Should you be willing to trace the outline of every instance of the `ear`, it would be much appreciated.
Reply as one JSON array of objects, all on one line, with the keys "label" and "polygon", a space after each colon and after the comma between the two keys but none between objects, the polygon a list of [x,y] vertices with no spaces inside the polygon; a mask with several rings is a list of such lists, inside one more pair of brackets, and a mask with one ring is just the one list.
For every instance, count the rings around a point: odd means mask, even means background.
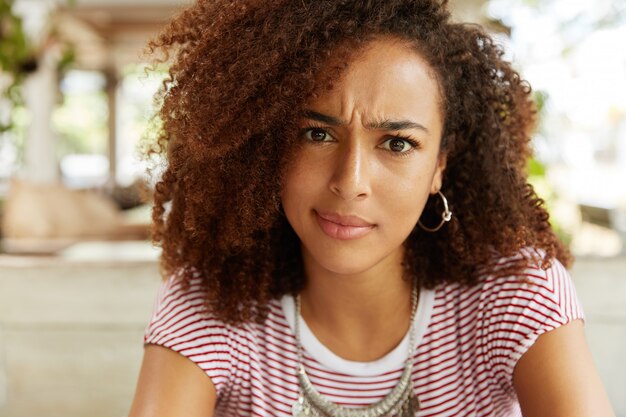
[{"label": "ear", "polygon": [[430,193],[434,195],[440,190],[442,186],[443,176],[445,169],[447,165],[447,154],[444,152],[440,152],[438,158],[437,163],[433,177]]}]

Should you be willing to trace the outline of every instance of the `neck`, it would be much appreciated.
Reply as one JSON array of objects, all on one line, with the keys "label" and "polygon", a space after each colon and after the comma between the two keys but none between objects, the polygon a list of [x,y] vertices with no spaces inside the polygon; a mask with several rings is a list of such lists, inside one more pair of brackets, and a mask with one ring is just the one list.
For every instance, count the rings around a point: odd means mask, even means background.
[{"label": "neck", "polygon": [[326,270],[305,255],[304,260],[307,283],[301,295],[302,315],[308,326],[322,343],[336,354],[346,359],[358,361],[370,361],[380,358],[397,346],[410,327],[412,280],[403,278],[402,253],[393,256],[365,271],[353,274],[340,274]]}]

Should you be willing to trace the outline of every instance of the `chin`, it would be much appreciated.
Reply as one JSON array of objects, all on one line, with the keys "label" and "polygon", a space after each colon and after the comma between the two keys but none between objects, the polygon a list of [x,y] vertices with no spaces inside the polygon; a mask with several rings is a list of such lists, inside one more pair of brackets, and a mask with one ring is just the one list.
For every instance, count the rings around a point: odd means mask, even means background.
[{"label": "chin", "polygon": [[343,275],[348,276],[355,275],[366,272],[375,266],[378,262],[372,262],[373,257],[368,255],[366,259],[352,252],[343,254],[339,251],[328,252],[324,251],[325,253],[310,254],[311,260],[320,268],[331,273],[338,275]]},{"label": "chin", "polygon": [[334,274],[344,276],[353,276],[368,271],[369,267],[361,265],[347,264],[340,264],[338,265],[330,265],[324,268],[328,271]]}]

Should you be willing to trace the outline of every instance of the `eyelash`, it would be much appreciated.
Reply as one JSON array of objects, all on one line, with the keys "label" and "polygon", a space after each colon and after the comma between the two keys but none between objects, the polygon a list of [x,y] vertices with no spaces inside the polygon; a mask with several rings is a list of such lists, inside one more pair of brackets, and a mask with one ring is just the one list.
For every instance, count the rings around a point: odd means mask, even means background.
[{"label": "eyelash", "polygon": [[392,137],[384,141],[384,143],[395,139],[404,141],[412,147],[408,151],[402,152],[391,152],[394,156],[403,157],[407,156],[414,151],[421,148],[421,143],[418,141],[408,136],[404,136],[398,134],[392,135]]},{"label": "eyelash", "polygon": [[[332,136],[324,127],[312,125],[308,125],[310,126],[305,127],[300,130],[302,136],[305,136],[306,134],[315,130],[323,131],[325,134],[332,138]],[[323,143],[327,141],[316,141],[306,138],[307,141],[314,143]]]},{"label": "eyelash", "polygon": [[[412,148],[407,151],[403,152],[395,152],[388,150],[394,157],[406,157],[415,150],[421,148],[421,143],[418,141],[408,136],[404,136],[399,134],[395,134],[385,140],[383,143],[387,143],[388,141],[396,139],[401,140],[409,144]],[[325,129],[327,128],[314,124],[310,124],[300,130],[302,136],[314,130],[319,130],[324,132],[324,133],[332,138],[333,136]],[[307,141],[318,144],[325,143],[327,141],[316,141],[306,138]]]}]

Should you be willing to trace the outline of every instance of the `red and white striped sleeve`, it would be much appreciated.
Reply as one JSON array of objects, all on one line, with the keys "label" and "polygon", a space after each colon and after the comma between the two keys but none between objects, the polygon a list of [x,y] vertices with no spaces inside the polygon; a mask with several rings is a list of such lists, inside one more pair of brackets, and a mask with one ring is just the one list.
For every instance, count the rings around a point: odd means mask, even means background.
[{"label": "red and white striped sleeve", "polygon": [[523,276],[492,279],[486,284],[483,302],[482,343],[485,348],[492,371],[499,382],[512,392],[513,371],[519,359],[534,343],[540,335],[578,319],[585,319],[569,273],[558,260],[552,259],[550,269],[528,268]]},{"label": "red and white striped sleeve", "polygon": [[211,378],[218,394],[230,378],[233,360],[233,352],[237,352],[237,347],[232,345],[234,340],[229,335],[230,327],[211,316],[204,304],[204,292],[199,284],[199,280],[192,281],[188,287],[184,287],[179,280],[172,277],[163,283],[158,293],[152,317],[144,335],[144,343],[166,347],[186,357],[196,364]]}]

